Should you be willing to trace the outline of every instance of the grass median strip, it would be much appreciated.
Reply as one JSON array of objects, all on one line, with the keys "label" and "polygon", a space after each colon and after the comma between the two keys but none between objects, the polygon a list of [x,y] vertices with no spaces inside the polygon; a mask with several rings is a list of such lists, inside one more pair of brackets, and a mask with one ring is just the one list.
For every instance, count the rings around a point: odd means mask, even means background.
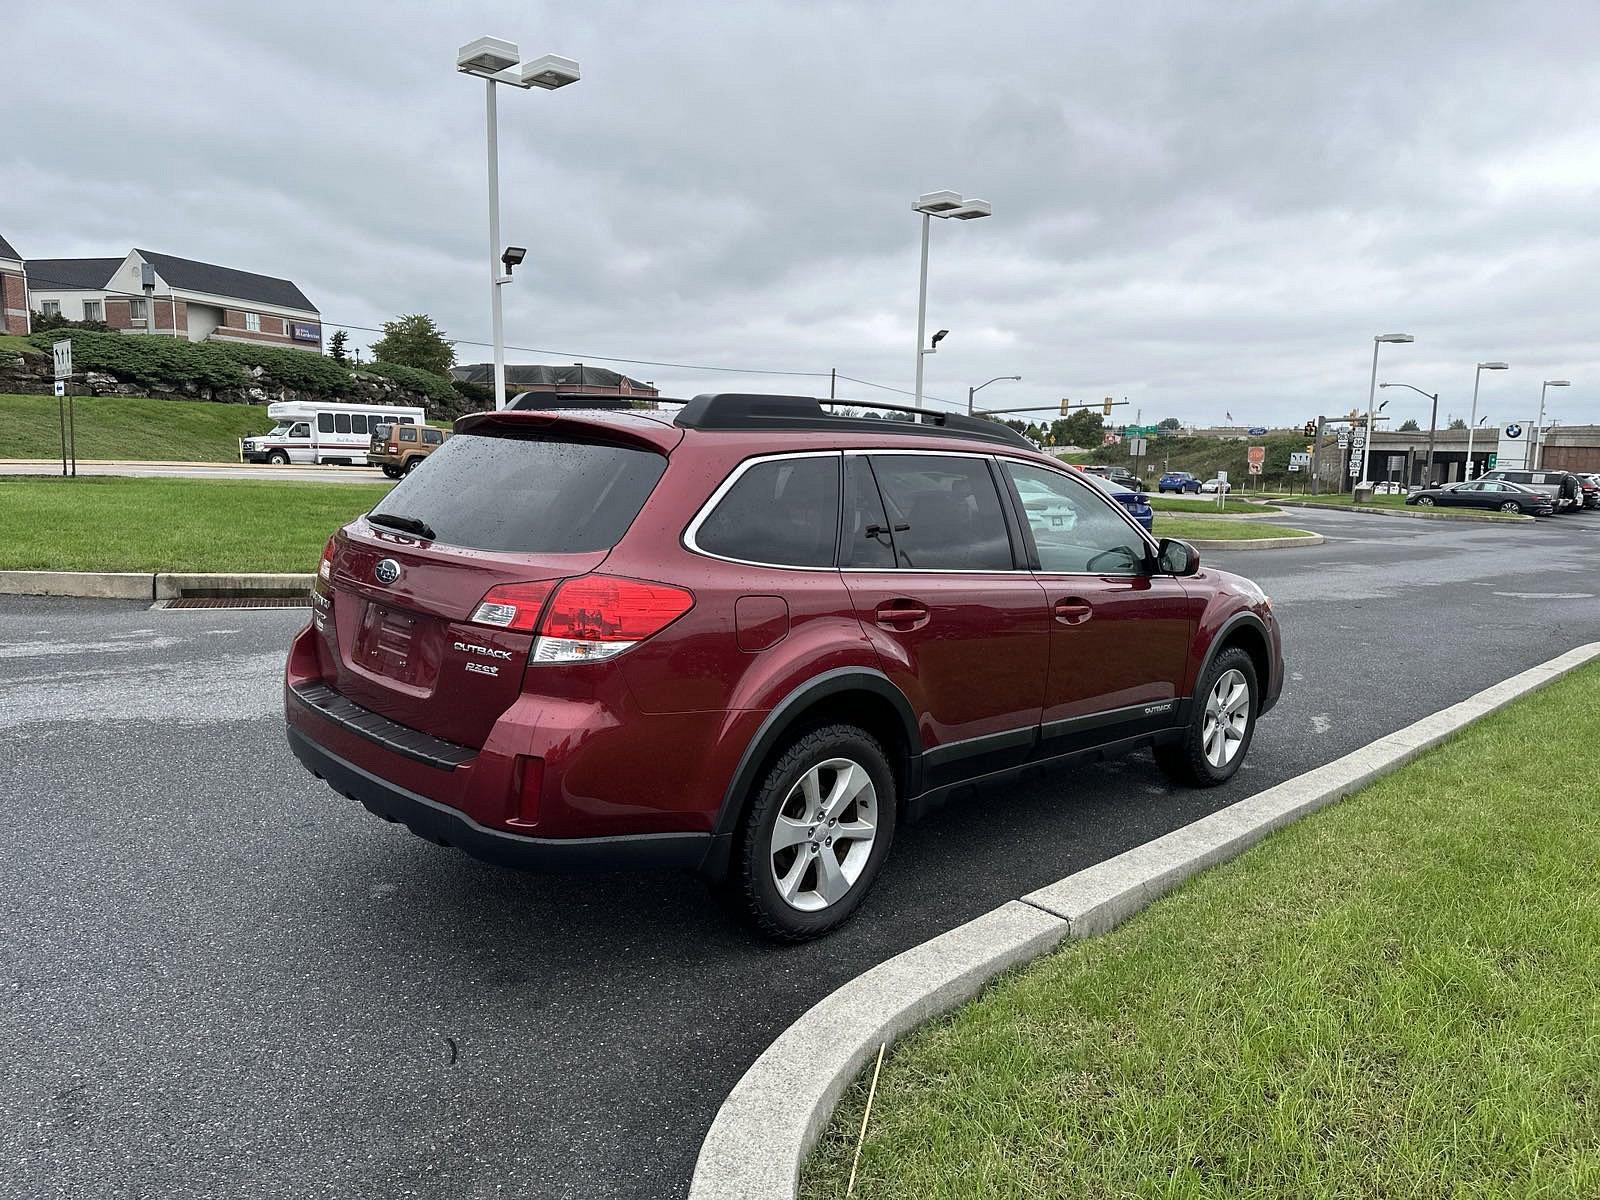
[{"label": "grass median strip", "polygon": [[1152,508],[1158,511],[1191,513],[1200,515],[1233,514],[1252,514],[1275,513],[1281,511],[1269,505],[1252,503],[1231,497],[1226,500],[1224,507],[1220,509],[1215,498],[1164,496],[1152,494],[1148,497]]},{"label": "grass median strip", "polygon": [[1246,540],[1250,539],[1311,537],[1309,531],[1262,521],[1240,521],[1166,514],[1157,510],[1154,520],[1152,533],[1157,537],[1170,537],[1188,539]]},{"label": "grass median strip", "polygon": [[329,484],[80,477],[75,480],[27,477],[0,479],[0,569],[90,571],[313,572],[325,539],[341,524],[375,504],[391,485]]},{"label": "grass median strip", "polygon": [[[1600,1193],[1600,887],[1600,822],[1589,782],[1600,717],[1593,704],[1600,666],[1589,666],[1498,714],[1346,801],[1280,832],[1232,863],[1206,873],[1109,936],[1072,944],[1002,981],[957,1014],[910,1037],[889,1056],[878,1086],[855,1193],[861,1197],[1316,1197],[1375,1196],[1570,1197]],[[813,1200],[843,1195],[866,1092],[859,1083],[848,1090],[803,1176],[801,1194]]]}]

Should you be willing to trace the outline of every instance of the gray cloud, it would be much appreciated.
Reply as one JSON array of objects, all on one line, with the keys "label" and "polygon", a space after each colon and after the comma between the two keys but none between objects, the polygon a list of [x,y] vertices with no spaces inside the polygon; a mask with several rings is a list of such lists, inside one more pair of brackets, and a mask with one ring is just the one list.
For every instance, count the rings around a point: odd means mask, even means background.
[{"label": "gray cloud", "polygon": [[[1600,358],[1592,332],[1600,269],[1600,65],[1592,56],[1600,15],[1591,5],[1476,2],[1417,4],[751,3],[450,6],[384,3],[29,7],[7,15],[8,34],[33,51],[9,65],[17,89],[0,150],[0,228],[26,255],[115,254],[134,244],[294,277],[333,320],[372,326],[399,311],[427,310],[461,338],[487,337],[482,86],[451,71],[454,46],[485,31],[581,59],[583,83],[557,93],[500,93],[505,239],[530,246],[530,265],[508,291],[508,339],[516,345],[733,367],[840,372],[900,387],[911,386],[917,225],[908,203],[919,191],[948,186],[992,200],[992,220],[934,223],[929,320],[954,332],[929,364],[929,391],[952,400],[993,374],[1025,375],[984,395],[1011,405],[1124,394],[1149,419],[1293,421],[1363,403],[1372,334],[1404,329],[1419,341],[1387,352],[1385,374],[1444,392],[1443,409],[1463,412],[1477,358],[1507,357],[1515,369],[1484,384],[1486,412],[1527,419],[1543,376],[1572,377],[1558,415],[1600,421]],[[643,366],[632,371],[680,394],[726,386],[814,390],[820,382]]]}]

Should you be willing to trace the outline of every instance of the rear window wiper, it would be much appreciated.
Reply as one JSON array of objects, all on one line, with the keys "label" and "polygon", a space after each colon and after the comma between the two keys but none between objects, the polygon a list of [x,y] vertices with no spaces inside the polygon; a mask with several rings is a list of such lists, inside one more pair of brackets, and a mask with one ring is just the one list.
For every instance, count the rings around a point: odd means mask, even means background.
[{"label": "rear window wiper", "polygon": [[434,529],[418,518],[401,515],[368,513],[367,518],[369,523],[382,525],[412,533],[432,541],[435,537]]}]

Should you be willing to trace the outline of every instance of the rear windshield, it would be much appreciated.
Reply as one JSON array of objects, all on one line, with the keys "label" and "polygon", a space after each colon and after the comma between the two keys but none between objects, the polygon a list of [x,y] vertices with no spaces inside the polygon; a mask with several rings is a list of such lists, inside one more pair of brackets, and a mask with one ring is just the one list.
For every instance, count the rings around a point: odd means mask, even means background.
[{"label": "rear windshield", "polygon": [[430,527],[438,542],[482,550],[536,553],[577,553],[611,549],[629,527],[666,468],[666,458],[652,451],[603,445],[459,434],[448,439],[420,468],[408,474],[371,512],[415,519]]}]

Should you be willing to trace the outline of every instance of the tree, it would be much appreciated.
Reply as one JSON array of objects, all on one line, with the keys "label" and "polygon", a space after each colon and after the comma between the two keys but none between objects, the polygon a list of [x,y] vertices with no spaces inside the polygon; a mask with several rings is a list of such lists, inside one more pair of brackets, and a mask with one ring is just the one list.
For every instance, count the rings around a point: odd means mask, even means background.
[{"label": "tree", "polygon": [[1466,420],[1460,418],[1456,418],[1451,420],[1448,426],[1449,430],[1463,430],[1467,428]]},{"label": "tree", "polygon": [[1064,420],[1056,423],[1065,427],[1065,438],[1058,438],[1058,444],[1069,444],[1087,448],[1097,447],[1102,444],[1105,430],[1103,417],[1100,413],[1080,408]]},{"label": "tree", "polygon": [[1416,420],[1408,418],[1399,427],[1399,432],[1410,432],[1419,431],[1419,426]]},{"label": "tree", "polygon": [[331,337],[329,343],[329,354],[336,361],[342,364],[347,363],[346,345],[349,337],[345,330],[339,328]]},{"label": "tree", "polygon": [[439,375],[447,375],[449,369],[455,362],[455,353],[452,345],[427,314],[406,314],[383,324],[384,337],[371,346],[371,360],[420,369]]},{"label": "tree", "polygon": [[1180,420],[1174,417],[1169,417],[1162,420],[1158,423],[1158,429],[1169,430],[1175,431],[1181,428],[1182,424]]}]

